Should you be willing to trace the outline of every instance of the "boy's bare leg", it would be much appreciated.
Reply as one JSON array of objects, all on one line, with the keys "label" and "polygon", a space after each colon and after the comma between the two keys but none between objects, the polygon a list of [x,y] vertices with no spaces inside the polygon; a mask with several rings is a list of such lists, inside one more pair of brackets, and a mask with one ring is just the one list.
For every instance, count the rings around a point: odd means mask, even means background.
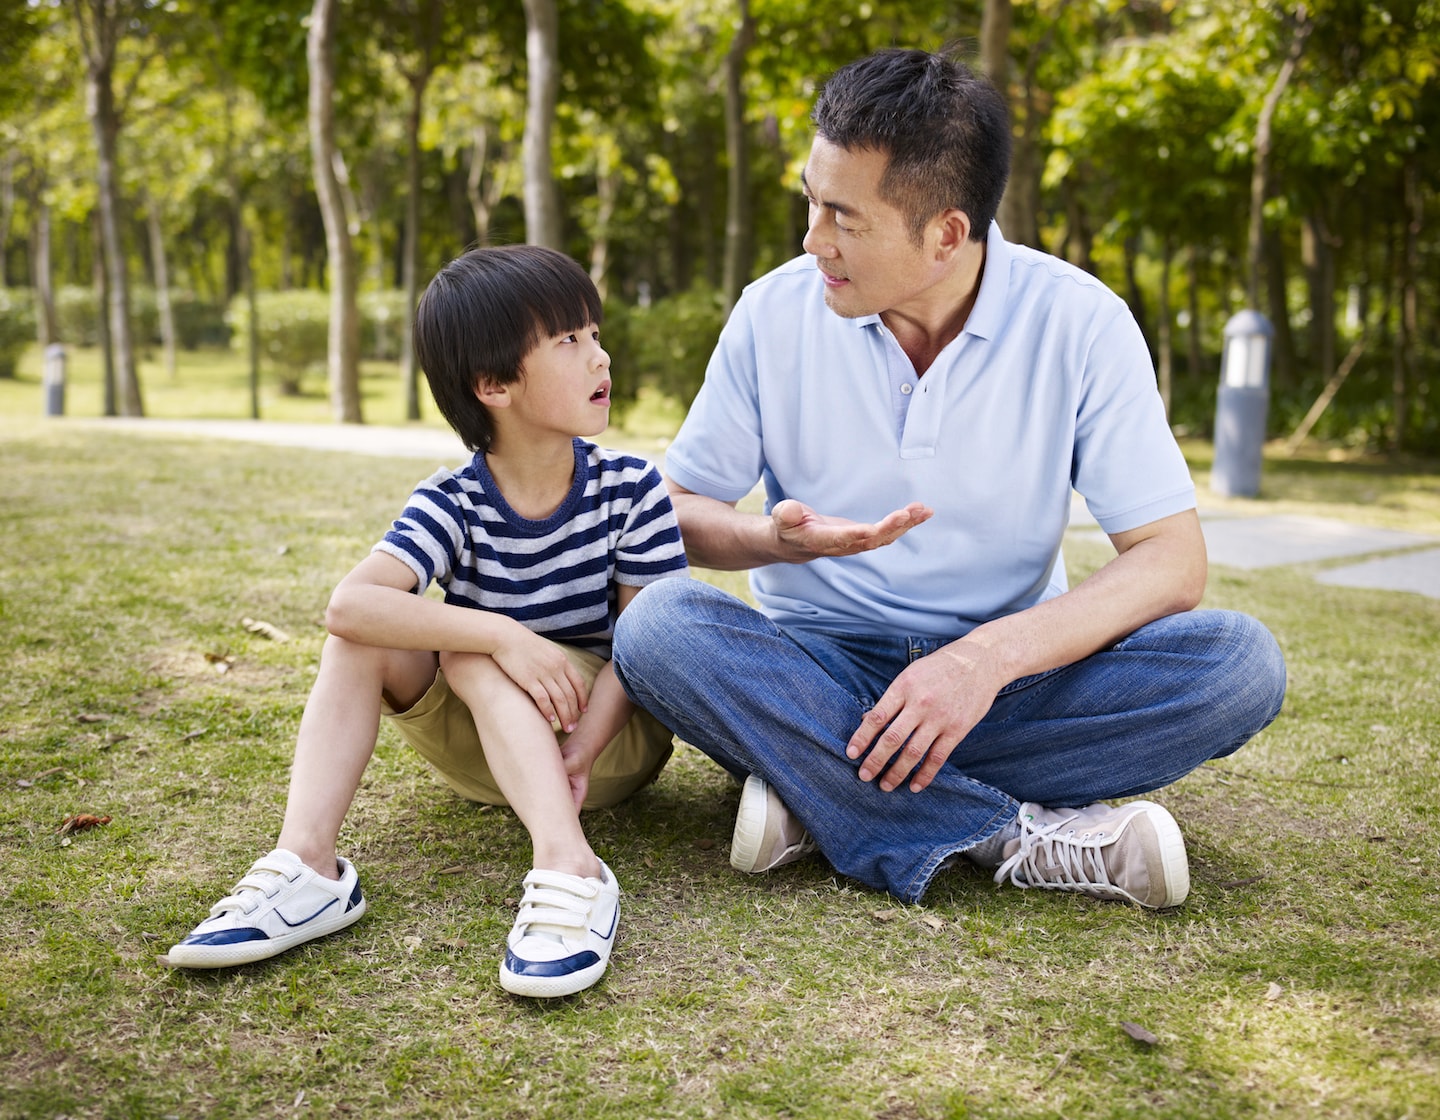
[{"label": "boy's bare leg", "polygon": [[600,863],[585,837],[552,725],[538,710],[534,701],[486,654],[442,654],[442,664],[449,687],[471,710],[491,774],[500,790],[531,836],[534,866],[587,878],[601,877]]},{"label": "boy's bare leg", "polygon": [[396,650],[358,644],[332,635],[328,637],[322,652],[319,673],[306,704],[297,739],[284,819],[276,846],[293,852],[308,866],[326,878],[339,879],[335,848],[339,831],[375,747],[383,697],[396,710],[405,710],[418,701],[433,683],[438,663],[436,654],[424,651]]}]

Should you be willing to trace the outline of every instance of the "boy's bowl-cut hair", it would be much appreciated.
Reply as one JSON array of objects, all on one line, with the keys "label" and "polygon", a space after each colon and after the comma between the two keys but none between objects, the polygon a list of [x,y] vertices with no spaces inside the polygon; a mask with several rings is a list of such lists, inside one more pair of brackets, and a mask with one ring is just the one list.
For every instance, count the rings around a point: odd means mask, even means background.
[{"label": "boy's bowl-cut hair", "polygon": [[582,267],[564,253],[538,246],[515,245],[472,249],[445,265],[429,284],[417,305],[414,321],[414,348],[439,410],[471,451],[487,451],[494,434],[493,420],[475,393],[482,381],[502,385],[520,380],[524,359],[543,340],[601,323],[603,311],[599,292]]}]

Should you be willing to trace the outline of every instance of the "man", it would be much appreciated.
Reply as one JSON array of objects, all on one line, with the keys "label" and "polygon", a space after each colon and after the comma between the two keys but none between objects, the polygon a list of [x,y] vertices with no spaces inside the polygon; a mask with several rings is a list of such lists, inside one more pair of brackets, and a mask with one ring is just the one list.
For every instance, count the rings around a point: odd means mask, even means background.
[{"label": "man", "polygon": [[[707,370],[706,382],[667,457],[667,478],[692,564],[750,571],[759,612],[699,581],[664,581],[641,591],[617,626],[613,665],[629,696],[745,782],[730,858],[738,869],[763,872],[819,848],[840,872],[915,902],[939,869],[961,854],[1005,881],[1163,907],[1181,903],[1190,886],[1183,837],[1169,812],[1147,801],[1104,805],[1159,788],[1237,748],[1276,717],[1284,694],[1284,663],[1272,636],[1255,620],[1230,612],[1198,611],[1207,568],[1189,472],[1166,424],[1145,342],[1124,303],[1093,278],[1048,255],[1006,243],[993,221],[1009,169],[1009,125],[999,93],[956,61],[919,51],[885,50],[845,67],[828,81],[815,107],[816,137],[803,174],[810,215],[803,256],[753,283],[736,305]],[[1104,568],[1069,590],[1060,551],[1074,489],[1081,494],[1118,553]],[[735,505],[761,479],[768,513],[742,514]]]}]

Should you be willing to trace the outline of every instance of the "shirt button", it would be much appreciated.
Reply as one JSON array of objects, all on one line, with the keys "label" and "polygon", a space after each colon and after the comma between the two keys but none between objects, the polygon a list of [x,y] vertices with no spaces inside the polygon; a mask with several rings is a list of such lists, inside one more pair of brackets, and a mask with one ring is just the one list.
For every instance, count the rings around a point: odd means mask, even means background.
[{"label": "shirt button", "polygon": [[904,395],[910,395],[913,391],[913,386],[908,383],[900,385],[900,392]]}]

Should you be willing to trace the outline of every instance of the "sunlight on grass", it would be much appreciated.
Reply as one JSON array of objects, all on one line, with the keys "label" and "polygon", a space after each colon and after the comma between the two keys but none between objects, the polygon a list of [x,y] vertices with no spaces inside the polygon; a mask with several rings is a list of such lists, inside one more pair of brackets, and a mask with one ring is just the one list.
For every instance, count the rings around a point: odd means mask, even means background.
[{"label": "sunlight on grass", "polygon": [[[332,585],[378,537],[420,473],[416,462],[39,423],[38,386],[0,382],[0,636],[7,666],[0,718],[0,1116],[257,1115],[852,1118],[1317,1116],[1361,1120],[1440,1115],[1440,928],[1435,921],[1440,771],[1440,602],[1318,584],[1306,570],[1216,571],[1205,602],[1254,612],[1274,630],[1288,657],[1291,684],[1282,716],[1249,747],[1158,794],[1182,821],[1194,885],[1185,907],[1156,914],[1038,891],[1004,890],[966,866],[942,874],[922,906],[906,906],[840,878],[819,858],[759,878],[733,874],[726,855],[739,790],[719,769],[683,745],[656,784],[620,807],[587,816],[586,831],[625,887],[625,921],[610,972],[594,991],[549,1005],[506,997],[494,973],[530,852],[514,815],[457,800],[386,727],[340,840],[363,874],[372,910],[352,929],[268,963],[212,974],[169,972],[156,960],[268,845],[279,825],[293,738],[323,637],[320,616]],[[1379,508],[1401,528],[1431,532],[1433,474],[1315,459],[1273,469],[1260,508],[1335,513]],[[661,402],[643,402],[627,431],[662,448],[675,415]],[[1075,578],[1105,562],[1108,545],[1076,536],[1066,551]],[[110,824],[62,837],[59,822],[77,811],[111,816]],[[291,636],[279,643],[241,623],[261,618]],[[218,359],[212,371],[233,399],[235,372]],[[743,595],[743,576],[699,573]],[[72,416],[99,402],[78,389]],[[168,397],[147,389],[156,416]]]}]

